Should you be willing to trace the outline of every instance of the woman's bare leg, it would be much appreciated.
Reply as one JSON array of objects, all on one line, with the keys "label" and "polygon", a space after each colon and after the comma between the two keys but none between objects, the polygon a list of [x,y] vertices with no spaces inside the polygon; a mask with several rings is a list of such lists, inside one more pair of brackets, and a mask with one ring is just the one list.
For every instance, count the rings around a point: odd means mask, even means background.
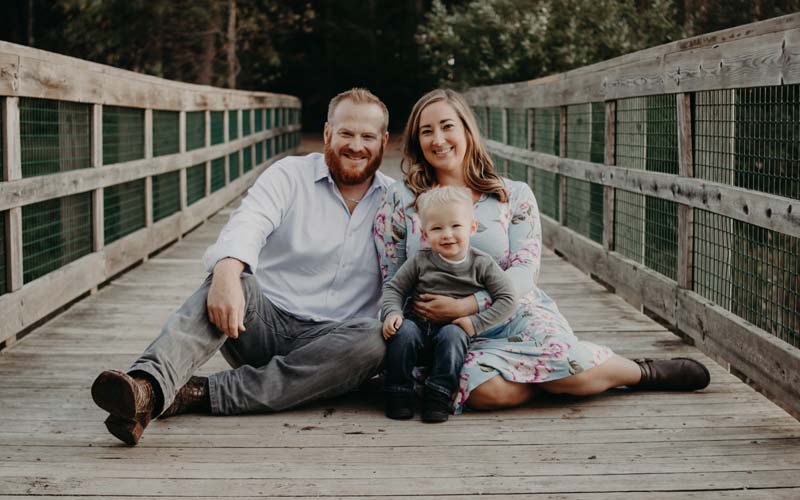
[{"label": "woman's bare leg", "polygon": [[613,387],[636,385],[641,379],[641,370],[638,364],[629,359],[614,355],[611,359],[586,371],[561,379],[538,384],[540,388],[547,392],[555,394],[566,394],[582,396],[598,394]]},{"label": "woman's bare leg", "polygon": [[537,384],[527,384],[508,381],[498,374],[498,375],[492,378],[480,385],[471,392],[466,402],[467,407],[476,410],[491,410],[511,407],[520,405],[532,399],[538,391]]}]

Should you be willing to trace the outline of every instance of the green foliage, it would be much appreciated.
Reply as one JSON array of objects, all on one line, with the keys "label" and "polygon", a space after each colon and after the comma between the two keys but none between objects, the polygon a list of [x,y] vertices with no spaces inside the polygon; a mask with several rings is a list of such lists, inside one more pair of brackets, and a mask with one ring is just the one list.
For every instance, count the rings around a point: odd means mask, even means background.
[{"label": "green foliage", "polygon": [[683,37],[685,33],[675,19],[673,3],[669,0],[652,0],[646,8],[639,10],[635,2],[614,0],[477,0],[448,8],[439,0],[434,0],[432,7],[418,33],[417,40],[422,59],[440,83],[462,87],[484,84],[524,80],[571,69]]}]

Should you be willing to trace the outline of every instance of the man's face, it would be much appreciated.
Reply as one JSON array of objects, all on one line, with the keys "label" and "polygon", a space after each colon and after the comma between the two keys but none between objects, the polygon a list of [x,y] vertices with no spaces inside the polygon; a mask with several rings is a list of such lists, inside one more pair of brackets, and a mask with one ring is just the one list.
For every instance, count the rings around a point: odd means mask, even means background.
[{"label": "man's face", "polygon": [[383,131],[383,114],[379,105],[355,103],[350,100],[343,100],[335,109],[331,121],[325,124],[324,136],[325,144],[325,159],[333,178],[340,185],[357,185],[369,180],[378,169],[382,160],[384,147],[388,139],[388,132]]}]

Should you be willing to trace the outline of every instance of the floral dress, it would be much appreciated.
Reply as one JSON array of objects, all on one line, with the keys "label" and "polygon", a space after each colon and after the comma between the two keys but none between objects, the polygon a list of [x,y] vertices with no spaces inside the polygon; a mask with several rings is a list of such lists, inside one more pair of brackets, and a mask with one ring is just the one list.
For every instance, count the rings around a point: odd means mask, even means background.
[{"label": "floral dress", "polygon": [[[525,383],[539,383],[564,378],[596,366],[610,359],[613,354],[609,348],[578,340],[551,298],[537,287],[541,256],[541,228],[537,203],[531,190],[525,183],[503,179],[510,199],[505,203],[484,194],[475,205],[475,216],[479,223],[478,231],[470,240],[471,246],[492,255],[513,282],[519,301],[517,310],[510,319],[472,339],[460,377],[460,385],[454,402],[456,414],[461,411],[471,391],[497,374],[510,381]],[[389,187],[376,218],[374,230],[384,281],[390,279],[404,262],[419,250],[429,246],[422,236],[419,218],[413,206],[414,194],[400,181]],[[491,297],[482,290],[475,295],[481,311],[491,304]]]}]

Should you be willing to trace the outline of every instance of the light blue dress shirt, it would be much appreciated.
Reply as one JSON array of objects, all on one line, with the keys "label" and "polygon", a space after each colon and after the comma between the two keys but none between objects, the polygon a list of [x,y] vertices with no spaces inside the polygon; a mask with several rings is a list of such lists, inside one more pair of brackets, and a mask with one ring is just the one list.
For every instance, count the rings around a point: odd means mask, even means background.
[{"label": "light blue dress shirt", "polygon": [[244,262],[257,279],[265,296],[277,307],[300,319],[315,321],[341,321],[356,317],[377,317],[381,292],[381,277],[378,257],[372,234],[373,223],[387,186],[395,181],[378,171],[370,187],[351,215],[331,176],[322,154],[313,153],[302,157],[288,157],[279,161],[260,175],[219,235],[217,242],[208,249],[204,256],[204,265],[209,273],[220,259],[232,257]]}]

